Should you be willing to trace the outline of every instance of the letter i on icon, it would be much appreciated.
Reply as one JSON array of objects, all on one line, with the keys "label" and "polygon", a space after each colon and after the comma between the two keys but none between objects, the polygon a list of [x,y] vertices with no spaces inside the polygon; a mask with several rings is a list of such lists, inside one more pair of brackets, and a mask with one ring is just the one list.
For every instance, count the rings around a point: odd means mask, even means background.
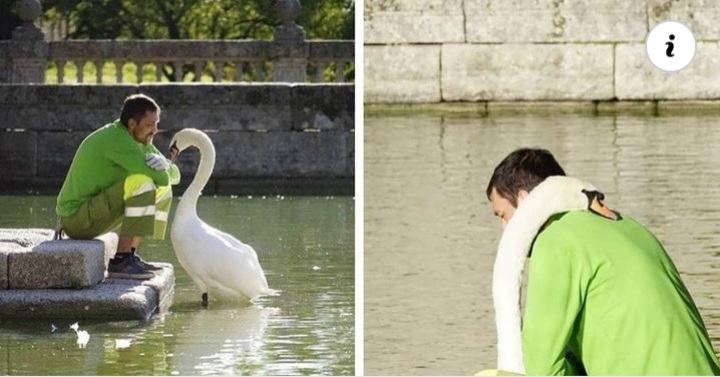
[{"label": "letter i on icon", "polygon": [[667,49],[666,50],[666,56],[669,57],[674,57],[673,51],[674,45],[672,41],[675,39],[675,35],[674,34],[670,34],[669,37],[670,41],[666,42]]}]

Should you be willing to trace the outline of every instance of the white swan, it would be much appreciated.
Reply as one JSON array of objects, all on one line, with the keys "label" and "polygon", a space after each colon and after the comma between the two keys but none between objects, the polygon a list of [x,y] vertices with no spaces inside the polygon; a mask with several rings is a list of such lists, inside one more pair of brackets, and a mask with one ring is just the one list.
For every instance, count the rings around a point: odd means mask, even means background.
[{"label": "white swan", "polygon": [[198,199],[213,170],[215,162],[215,150],[211,140],[204,132],[190,127],[176,133],[171,140],[171,149],[177,148],[178,153],[191,146],[197,147],[200,152],[200,163],[194,179],[183,195],[177,209],[171,229],[171,241],[180,264],[202,291],[203,304],[207,304],[208,294],[221,299],[232,300],[254,299],[259,296],[277,293],[268,287],[264,272],[252,247],[243,243],[231,235],[214,228],[199,219],[196,208]]},{"label": "white swan", "polygon": [[498,370],[520,374],[525,374],[522,347],[520,303],[520,288],[524,264],[533,241],[545,222],[554,214],[572,210],[586,210],[589,206],[589,199],[585,192],[598,191],[593,185],[574,178],[563,176],[551,176],[536,186],[520,204],[504,230],[498,248],[493,271],[493,298],[496,317],[498,358],[497,363]]}]

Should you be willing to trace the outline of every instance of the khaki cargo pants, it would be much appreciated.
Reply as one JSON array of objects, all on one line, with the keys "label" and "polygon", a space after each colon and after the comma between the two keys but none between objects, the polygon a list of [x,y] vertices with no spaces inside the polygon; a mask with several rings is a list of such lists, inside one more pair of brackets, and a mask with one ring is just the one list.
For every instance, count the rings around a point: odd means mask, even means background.
[{"label": "khaki cargo pants", "polygon": [[157,187],[149,176],[139,175],[130,175],[124,180],[109,187],[83,203],[75,214],[60,219],[62,228],[67,235],[75,239],[90,239],[120,227],[119,235],[144,237],[152,235],[154,239],[164,239],[166,231],[169,212],[172,200],[172,190],[170,185]]}]

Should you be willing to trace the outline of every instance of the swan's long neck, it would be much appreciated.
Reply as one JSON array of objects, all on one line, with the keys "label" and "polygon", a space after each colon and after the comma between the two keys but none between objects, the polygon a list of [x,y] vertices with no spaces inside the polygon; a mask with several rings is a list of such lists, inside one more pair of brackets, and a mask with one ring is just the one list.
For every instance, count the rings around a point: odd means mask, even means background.
[{"label": "swan's long neck", "polygon": [[179,208],[189,209],[196,215],[197,202],[202,190],[206,185],[214,169],[216,153],[213,145],[209,138],[203,138],[197,137],[192,144],[200,150],[200,160],[198,168],[193,180],[183,195]]}]

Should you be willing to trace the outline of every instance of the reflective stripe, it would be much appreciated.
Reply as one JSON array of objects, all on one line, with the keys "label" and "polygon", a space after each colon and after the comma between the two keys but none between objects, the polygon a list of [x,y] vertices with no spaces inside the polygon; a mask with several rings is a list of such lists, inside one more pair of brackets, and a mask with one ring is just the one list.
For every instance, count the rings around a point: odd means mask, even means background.
[{"label": "reflective stripe", "polygon": [[156,197],[156,203],[162,202],[162,201],[172,197],[172,191],[168,189],[163,188],[168,186],[165,186],[158,189],[157,188],[158,194],[159,194],[157,199]]},{"label": "reflective stripe", "polygon": [[168,222],[167,221],[168,217],[168,212],[162,211],[157,211],[155,214],[155,220]]},{"label": "reflective stripe", "polygon": [[155,185],[152,183],[145,183],[139,188],[134,191],[133,190],[132,196],[138,196],[147,192],[150,192],[155,190]]},{"label": "reflective stripe", "polygon": [[154,215],[156,211],[156,209],[154,205],[143,207],[125,207],[125,217],[141,217],[145,216]]}]

